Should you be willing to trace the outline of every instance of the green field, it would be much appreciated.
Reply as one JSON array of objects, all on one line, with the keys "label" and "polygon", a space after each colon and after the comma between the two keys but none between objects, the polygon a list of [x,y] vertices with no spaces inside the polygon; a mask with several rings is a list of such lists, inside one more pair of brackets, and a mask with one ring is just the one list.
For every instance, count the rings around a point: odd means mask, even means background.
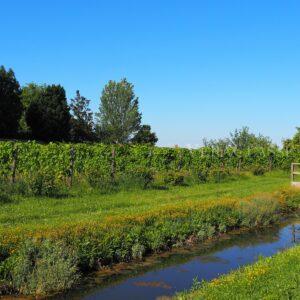
[{"label": "green field", "polygon": [[97,193],[97,190],[87,189],[81,190],[76,188],[70,191],[68,196],[60,198],[38,197],[27,197],[15,196],[15,200],[12,203],[2,204],[0,212],[0,224],[2,229],[15,228],[26,228],[37,229],[41,227],[56,227],[62,224],[81,223],[83,222],[98,221],[108,216],[133,216],[153,210],[163,210],[164,206],[173,205],[181,205],[185,202],[191,203],[197,203],[204,200],[215,200],[227,198],[242,198],[256,193],[271,192],[282,188],[288,186],[289,182],[289,178],[287,172],[275,172],[269,173],[264,176],[251,176],[237,180],[221,183],[202,184],[198,185],[178,187],[171,187],[166,190],[154,190],[156,189],[126,191],[110,194],[105,194]]}]

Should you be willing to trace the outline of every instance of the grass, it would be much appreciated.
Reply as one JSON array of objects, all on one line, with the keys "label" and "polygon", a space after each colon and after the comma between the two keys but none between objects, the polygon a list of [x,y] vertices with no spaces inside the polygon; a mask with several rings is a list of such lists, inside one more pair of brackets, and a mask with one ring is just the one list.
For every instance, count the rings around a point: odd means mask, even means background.
[{"label": "grass", "polygon": [[204,200],[215,200],[227,198],[241,198],[258,193],[275,191],[289,184],[289,176],[284,172],[275,172],[264,176],[253,176],[223,183],[212,183],[189,186],[190,187],[171,187],[167,190],[154,190],[156,189],[124,191],[113,194],[103,195],[94,190],[85,189],[81,190],[78,188],[73,189],[68,197],[62,198],[34,197],[16,197],[12,203],[5,203],[1,205],[0,216],[0,231],[15,228],[20,228],[37,229],[43,227],[51,228],[66,224],[98,221],[110,216],[137,215],[154,210],[163,210],[165,206],[172,205],[182,204],[186,202],[191,203],[197,203]]},{"label": "grass", "polygon": [[215,300],[213,299],[231,299],[241,300],[252,299],[300,299],[300,246],[286,250],[272,257],[260,259],[257,263],[244,267],[229,274],[220,277],[209,282],[197,283],[196,281],[191,291],[180,294],[174,298],[178,300],[197,299]]},{"label": "grass", "polygon": [[[81,273],[108,264],[135,259],[140,259],[149,253],[163,251],[184,243],[187,239],[199,242],[233,228],[262,226],[277,222],[280,214],[297,208],[300,203],[300,193],[289,188],[289,178],[285,172],[274,172],[263,176],[250,176],[218,184],[213,183],[180,187],[171,187],[167,190],[150,189],[146,190],[138,189],[103,195],[94,189],[77,187],[70,191],[68,196],[60,198],[15,196],[11,201],[4,201],[0,205],[0,294],[9,291],[37,295],[47,295],[65,290],[76,284]],[[61,282],[58,278],[65,278]]]}]

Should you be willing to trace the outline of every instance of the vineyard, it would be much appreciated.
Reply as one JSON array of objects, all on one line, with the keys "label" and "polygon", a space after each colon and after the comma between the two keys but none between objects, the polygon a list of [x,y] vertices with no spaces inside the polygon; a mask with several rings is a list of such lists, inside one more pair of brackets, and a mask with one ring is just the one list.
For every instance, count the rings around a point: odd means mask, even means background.
[{"label": "vineyard", "polygon": [[[143,259],[146,255],[167,250],[185,244],[191,237],[194,242],[201,242],[237,228],[251,228],[275,223],[284,215],[292,213],[298,208],[300,200],[299,192],[289,188],[289,179],[286,172],[292,162],[299,161],[299,153],[296,149],[288,152],[283,150],[258,148],[242,151],[230,148],[223,152],[209,147],[193,150],[178,148],[165,148],[127,145],[83,144],[16,142],[0,142],[0,174],[1,178],[0,193],[0,294],[52,295],[70,289],[79,283],[79,278],[86,273],[114,263]],[[134,181],[129,181],[124,191],[107,194],[97,188],[105,183],[118,187],[123,178],[143,178],[143,187],[148,183],[150,188],[138,191],[128,189]],[[191,184],[187,187],[191,178],[196,182],[205,184]],[[155,185],[161,179],[165,188]],[[225,174],[229,180],[219,184]],[[261,176],[255,176],[267,171],[273,171]],[[238,180],[230,180],[239,174]]]},{"label": "vineyard", "polygon": [[232,148],[228,148],[224,151],[208,147],[193,150],[182,148],[166,148],[149,146],[89,144],[73,144],[57,143],[41,144],[34,142],[0,142],[0,175],[3,180],[13,182],[20,180],[27,182],[39,178],[45,178],[69,186],[76,180],[87,179],[91,184],[103,181],[114,181],[123,176],[141,176],[146,180],[154,174],[176,173],[192,175],[204,183],[212,172],[227,174],[243,171],[251,171],[258,168],[267,171],[275,169],[289,169],[291,162],[298,162],[300,158],[300,152],[295,149],[290,151],[280,150],[276,148],[265,149],[257,148],[242,151]]}]

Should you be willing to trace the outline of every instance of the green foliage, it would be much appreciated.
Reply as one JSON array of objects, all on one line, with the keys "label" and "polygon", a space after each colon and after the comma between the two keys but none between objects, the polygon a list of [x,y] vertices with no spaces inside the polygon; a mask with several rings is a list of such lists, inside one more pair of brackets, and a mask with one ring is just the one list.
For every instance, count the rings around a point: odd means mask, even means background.
[{"label": "green foliage", "polygon": [[23,109],[22,116],[20,122],[20,129],[24,132],[28,132],[29,128],[26,122],[25,118],[28,108],[30,104],[38,101],[46,87],[45,85],[38,85],[34,83],[30,83],[23,87],[22,86],[21,98]]},{"label": "green foliage", "polygon": [[212,169],[210,171],[209,169],[208,177],[210,181],[215,182],[220,182],[224,181],[229,178],[231,174],[229,169]]},{"label": "green foliage", "polygon": [[252,171],[253,175],[257,176],[261,176],[265,174],[266,173],[266,169],[264,167],[260,166],[255,166]]},{"label": "green foliage", "polygon": [[100,111],[98,115],[99,119],[98,126],[107,138],[109,142],[120,143],[125,143],[129,141],[133,134],[134,134],[139,130],[141,121],[141,115],[138,108],[138,99],[135,95],[133,85],[123,78],[120,82],[110,81],[104,88],[101,96]]},{"label": "green foliage", "polygon": [[132,177],[136,178],[141,182],[142,186],[144,189],[149,187],[154,181],[154,172],[152,169],[143,167],[141,167],[136,169],[131,173],[132,175]]},{"label": "green foliage", "polygon": [[47,141],[55,141],[68,140],[70,128],[70,114],[67,102],[64,88],[59,85],[49,85],[40,90],[39,94],[29,105],[25,116],[26,122],[32,132],[34,138],[38,140]]},{"label": "green foliage", "polygon": [[[297,149],[289,151],[274,149],[255,148],[243,151],[228,147],[224,153],[210,147],[190,150],[181,148],[168,148],[154,147],[147,145],[116,145],[112,146],[101,144],[69,144],[59,143],[39,144],[35,142],[0,142],[0,179],[11,183],[13,174],[14,152],[16,156],[15,178],[17,185],[21,183],[30,185],[29,190],[33,188],[39,194],[51,194],[51,185],[66,186],[72,177],[76,182],[86,181],[93,187],[97,186],[104,189],[111,188],[111,183],[128,184],[128,186],[135,183],[145,188],[152,185],[153,177],[157,178],[161,177],[161,183],[173,185],[178,185],[191,182],[220,182],[236,178],[245,171],[250,171],[259,176],[266,170],[277,169],[289,170],[291,162],[300,161],[300,153]],[[42,186],[49,186],[49,192],[42,192]]]},{"label": "green foliage", "polygon": [[136,134],[132,139],[131,142],[135,144],[146,144],[154,146],[157,143],[158,139],[155,133],[153,132],[151,132],[151,126],[149,125],[142,125],[138,132]]},{"label": "green foliage", "polygon": [[210,147],[218,150],[222,152],[226,151],[227,148],[232,147],[238,150],[244,150],[256,148],[264,148],[264,149],[273,147],[271,139],[260,134],[258,135],[251,133],[248,127],[243,127],[240,129],[236,129],[234,132],[230,133],[230,137],[216,140],[211,140],[203,139],[203,143],[205,147]]},{"label": "green foliage", "polygon": [[98,170],[94,169],[90,169],[85,172],[85,174],[88,182],[91,187],[96,189],[97,190],[102,193],[109,193],[117,191],[117,187],[115,183],[116,182],[113,182],[108,172],[104,172],[103,170],[99,169]]},{"label": "green foliage", "polygon": [[168,171],[164,176],[164,183],[168,185],[179,186],[181,186],[185,184],[185,179],[186,175],[184,172],[174,171]]},{"label": "green foliage", "polygon": [[4,67],[5,66],[0,66],[0,138],[14,137],[18,131],[19,123],[19,119],[21,118],[22,110],[22,106],[21,102],[20,97],[21,92],[19,84],[15,77],[14,73],[10,68],[7,72]]},{"label": "green foliage", "polygon": [[0,188],[0,205],[3,204],[10,203],[12,201],[11,196]]},{"label": "green foliage", "polygon": [[248,201],[241,201],[238,207],[239,217],[241,221],[241,225],[247,227],[263,226],[268,224],[273,223],[278,220],[279,213],[281,208],[278,199],[267,196],[262,196],[260,197],[256,197]]},{"label": "green foliage", "polygon": [[249,132],[249,128],[247,127],[243,127],[242,129],[238,130],[237,129],[232,133],[230,134],[231,138],[231,145],[235,147],[240,150],[250,149],[253,148],[257,147],[268,148],[272,146],[272,142],[271,142],[270,138],[263,136],[260,133],[257,137],[255,134]]},{"label": "green foliage", "polygon": [[[233,228],[261,226],[275,222],[282,212],[296,209],[300,202],[299,190],[286,190],[266,195],[250,196],[262,191],[273,191],[286,181],[277,181],[275,177],[270,178],[266,177],[256,177],[237,183],[212,184],[185,188],[171,186],[170,191],[155,191],[147,190],[136,193],[123,192],[118,194],[108,195],[91,194],[57,200],[42,197],[42,206],[38,198],[23,199],[18,203],[3,205],[0,211],[0,221],[5,227],[0,226],[0,279],[7,288],[11,282],[16,292],[39,294],[55,293],[55,290],[69,288],[77,277],[79,271],[87,271],[110,263],[140,259],[151,252],[160,251],[184,244],[187,240],[202,241],[220,233],[229,231]],[[64,250],[50,250],[57,247]],[[44,244],[45,238],[49,243]],[[71,274],[66,270],[72,270]]]},{"label": "green foliage", "polygon": [[10,267],[6,267],[6,277],[10,277],[14,288],[16,290],[23,294],[42,295],[48,295],[66,290],[72,287],[78,279],[77,270],[77,262],[76,253],[64,244],[51,241],[34,242],[29,240],[13,255],[8,259]]},{"label": "green foliage", "polygon": [[37,196],[55,196],[59,194],[59,188],[55,178],[54,174],[41,172],[38,172],[28,179],[28,183],[29,191],[32,195]]},{"label": "green foliage", "polygon": [[89,106],[90,101],[81,95],[79,91],[76,91],[76,97],[71,100],[70,108],[72,113],[71,124],[71,130],[70,132],[71,140],[76,142],[89,141],[94,140],[94,135],[93,128],[94,130],[93,114]]},{"label": "green foliage", "polygon": [[283,147],[284,149],[289,151],[300,146],[300,127],[296,127],[296,132],[292,138],[291,139],[287,139],[283,141]]}]

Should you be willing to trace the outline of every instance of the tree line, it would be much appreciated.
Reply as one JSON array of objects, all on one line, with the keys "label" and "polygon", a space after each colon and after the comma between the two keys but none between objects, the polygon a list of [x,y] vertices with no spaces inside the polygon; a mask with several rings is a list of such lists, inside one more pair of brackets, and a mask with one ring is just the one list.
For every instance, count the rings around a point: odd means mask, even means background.
[{"label": "tree line", "polygon": [[139,99],[135,94],[133,84],[124,79],[118,82],[110,80],[105,86],[100,97],[99,112],[94,114],[89,107],[90,100],[81,95],[80,90],[76,91],[75,97],[70,100],[70,104],[68,104],[65,89],[60,85],[40,85],[33,83],[28,84],[22,88],[18,82],[12,69],[6,70],[4,66],[0,66],[0,138],[5,139],[17,138],[18,139],[33,139],[46,142],[53,141],[69,141],[76,142],[97,141],[107,143],[129,143],[150,144],[154,145],[158,140],[156,134],[151,131],[151,125],[141,124],[142,115],[139,109]]},{"label": "tree line", "polygon": [[[155,145],[158,139],[155,133],[151,131],[151,126],[141,123],[142,115],[139,110],[139,99],[135,94],[133,84],[124,79],[118,82],[110,80],[105,86],[100,97],[100,104],[98,113],[93,113],[89,107],[90,101],[77,90],[74,98],[67,101],[65,89],[60,85],[40,85],[31,83],[21,87],[12,69],[6,70],[4,66],[0,66],[0,139],[29,139],[47,142],[54,141],[88,142],[117,143],[123,144],[130,143]],[[230,147],[242,150],[258,147],[268,148],[277,147],[268,136],[252,134],[247,126],[232,132],[229,137],[216,140],[203,139],[203,145],[218,149],[222,151]],[[287,150],[300,146],[300,127],[296,127],[297,131],[292,138],[283,140],[283,148]]]}]

